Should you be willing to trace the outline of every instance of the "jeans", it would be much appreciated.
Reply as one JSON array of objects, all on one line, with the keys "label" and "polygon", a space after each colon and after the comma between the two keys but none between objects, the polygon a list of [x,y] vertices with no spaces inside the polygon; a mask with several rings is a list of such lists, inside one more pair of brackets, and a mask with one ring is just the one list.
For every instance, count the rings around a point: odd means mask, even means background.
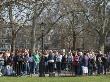
[{"label": "jeans", "polygon": [[102,72],[102,65],[100,64],[98,65],[97,66],[97,74],[103,73]]},{"label": "jeans", "polygon": [[104,65],[103,63],[102,68],[105,75],[107,71],[107,65],[105,64]]},{"label": "jeans", "polygon": [[34,73],[34,62],[29,62],[29,73],[32,74]]},{"label": "jeans", "polygon": [[35,63],[34,61],[34,74],[38,74],[39,70],[39,63]]},{"label": "jeans", "polygon": [[0,64],[0,76],[2,73],[3,63],[1,61]]},{"label": "jeans", "polygon": [[23,69],[24,74],[29,74],[29,63],[27,61],[25,64],[24,62]]}]

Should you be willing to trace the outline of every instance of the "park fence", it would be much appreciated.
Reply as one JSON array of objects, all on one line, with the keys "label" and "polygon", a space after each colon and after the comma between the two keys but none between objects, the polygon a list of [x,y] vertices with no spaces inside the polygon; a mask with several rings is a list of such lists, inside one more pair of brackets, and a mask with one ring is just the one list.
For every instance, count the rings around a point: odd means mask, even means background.
[{"label": "park fence", "polygon": [[[73,76],[84,75],[83,70],[84,72],[83,66],[79,65],[81,64],[75,65],[71,62],[62,62],[64,63],[60,62],[49,63],[47,62],[41,62],[36,65],[35,62],[12,62],[14,63],[4,66],[3,65],[0,67],[1,71],[0,69],[1,73],[0,74],[4,76],[22,76],[33,75],[37,75],[42,77],[45,76]],[[100,70],[100,74],[104,74],[104,70],[105,70],[104,66],[102,64],[102,68],[101,66],[99,70],[98,68],[97,66],[92,68],[90,67],[89,67],[86,69],[84,69],[88,71],[84,74],[87,75],[94,75],[98,74],[98,73]],[[105,68],[107,68],[106,71],[106,73],[109,73],[109,65]]]}]

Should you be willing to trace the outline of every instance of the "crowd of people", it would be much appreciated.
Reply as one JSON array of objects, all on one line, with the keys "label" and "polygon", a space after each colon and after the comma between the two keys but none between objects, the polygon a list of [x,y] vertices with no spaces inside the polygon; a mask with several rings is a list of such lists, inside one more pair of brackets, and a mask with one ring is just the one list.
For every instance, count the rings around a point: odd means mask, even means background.
[{"label": "crowd of people", "polygon": [[7,76],[17,76],[38,74],[40,76],[45,76],[45,74],[54,75],[54,74],[58,74],[59,77],[62,73],[63,70],[63,72],[65,71],[70,73],[71,71],[71,74],[76,76],[83,75],[94,75],[105,74],[109,73],[110,67],[110,53],[103,54],[101,51],[86,50],[80,51],[71,51],[65,52],[61,50],[46,50],[42,53],[40,50],[36,50],[33,54],[29,49],[21,49],[17,50],[13,53],[8,51],[2,52],[0,52],[0,75]]}]

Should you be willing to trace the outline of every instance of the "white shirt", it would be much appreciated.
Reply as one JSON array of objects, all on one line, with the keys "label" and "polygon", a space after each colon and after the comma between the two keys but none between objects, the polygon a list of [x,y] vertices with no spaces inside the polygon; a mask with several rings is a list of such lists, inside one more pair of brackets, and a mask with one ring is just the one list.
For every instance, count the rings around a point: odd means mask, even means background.
[{"label": "white shirt", "polygon": [[62,60],[62,55],[58,55],[56,58],[56,62],[61,62]]}]

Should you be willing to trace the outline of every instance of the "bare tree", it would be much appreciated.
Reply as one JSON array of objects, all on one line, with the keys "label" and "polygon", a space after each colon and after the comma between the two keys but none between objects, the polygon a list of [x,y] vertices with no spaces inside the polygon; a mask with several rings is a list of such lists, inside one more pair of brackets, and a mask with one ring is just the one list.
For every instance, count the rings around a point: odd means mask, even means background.
[{"label": "bare tree", "polygon": [[[84,14],[87,20],[90,25],[90,28],[94,30],[98,33],[98,37],[96,38],[99,38],[99,49],[104,53],[105,48],[105,44],[106,38],[108,34],[109,30],[110,32],[109,25],[110,19],[106,11],[108,2],[108,0],[97,0],[93,2],[91,1],[90,1],[87,3],[91,5],[89,5],[88,9],[86,6],[86,10],[88,10],[88,14],[85,10],[84,13]],[[91,4],[89,3],[93,3]]]},{"label": "bare tree", "polygon": [[[17,33],[21,30],[19,29],[23,29],[21,28],[28,23],[29,23],[28,20],[29,22],[28,16],[29,14],[27,13],[30,13],[25,11],[27,10],[28,12],[29,8],[30,4],[29,6],[28,3],[24,3],[23,0],[20,0],[19,2],[15,0],[7,0],[9,1],[4,1],[3,4],[4,8],[2,12],[2,16],[5,20],[7,22],[11,25],[10,26],[12,32],[11,37],[12,35],[11,40],[12,38],[11,43],[11,50],[12,52],[15,51],[15,47],[16,37]],[[27,4],[27,6],[25,5],[23,4]],[[18,4],[21,3],[22,2],[22,4]]]}]

